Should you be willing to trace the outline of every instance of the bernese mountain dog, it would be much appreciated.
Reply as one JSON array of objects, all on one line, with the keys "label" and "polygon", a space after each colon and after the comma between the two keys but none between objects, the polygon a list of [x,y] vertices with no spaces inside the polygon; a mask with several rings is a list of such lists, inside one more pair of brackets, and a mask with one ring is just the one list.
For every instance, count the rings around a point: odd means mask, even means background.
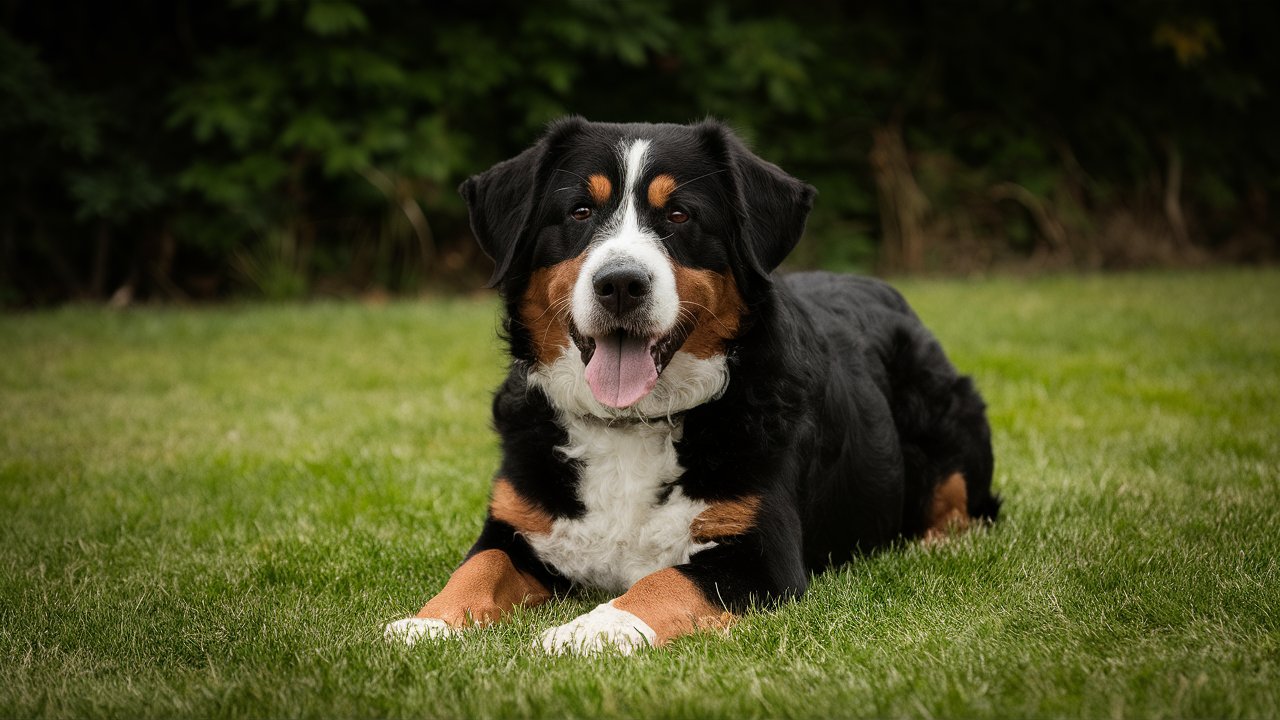
[{"label": "bernese mountain dog", "polygon": [[985,406],[969,377],[960,375],[899,293],[878,280],[826,273],[772,274],[801,236],[816,190],[753,154],[725,124],[606,124],[570,118],[555,122],[533,147],[461,184],[475,236],[496,265],[490,284],[502,291],[511,364],[491,408],[503,451],[480,536],[446,584],[416,615],[387,625],[387,638],[410,643],[500,621],[518,606],[533,606],[585,586],[615,597],[566,624],[543,631],[538,644],[549,652],[633,651],[706,628],[723,628],[739,613],[803,594],[812,574],[903,538],[933,539],[996,515],[1000,502],[991,489],[993,461]]}]

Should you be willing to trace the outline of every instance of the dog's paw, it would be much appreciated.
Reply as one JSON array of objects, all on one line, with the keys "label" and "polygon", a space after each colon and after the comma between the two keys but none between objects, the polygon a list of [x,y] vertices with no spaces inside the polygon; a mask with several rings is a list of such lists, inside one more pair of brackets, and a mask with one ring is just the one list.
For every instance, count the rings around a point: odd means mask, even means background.
[{"label": "dog's paw", "polygon": [[462,631],[458,628],[452,627],[446,621],[435,618],[422,618],[412,617],[391,622],[385,626],[384,639],[389,642],[400,643],[411,646],[424,637],[430,639],[449,637]]},{"label": "dog's paw", "polygon": [[615,651],[627,656],[641,648],[653,646],[657,634],[642,620],[632,613],[615,608],[610,602],[598,606],[590,612],[580,616],[568,623],[545,631],[540,635],[539,646],[548,653],[571,653],[585,655]]}]

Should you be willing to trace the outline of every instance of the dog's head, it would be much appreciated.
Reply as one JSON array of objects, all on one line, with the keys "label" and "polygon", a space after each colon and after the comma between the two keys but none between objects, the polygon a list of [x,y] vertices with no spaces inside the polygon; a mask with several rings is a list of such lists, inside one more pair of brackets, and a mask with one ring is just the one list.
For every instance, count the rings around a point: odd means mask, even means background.
[{"label": "dog's head", "polygon": [[727,127],[711,121],[695,125],[602,124],[571,118],[556,122],[534,147],[464,182],[460,189],[469,206],[472,226],[481,247],[496,263],[490,284],[499,286],[508,302],[508,327],[514,358],[529,363],[562,408],[604,415],[666,413],[686,409],[721,391],[726,383],[724,352],[749,322],[749,311],[769,290],[769,274],[799,241],[815,190],[752,154]]}]

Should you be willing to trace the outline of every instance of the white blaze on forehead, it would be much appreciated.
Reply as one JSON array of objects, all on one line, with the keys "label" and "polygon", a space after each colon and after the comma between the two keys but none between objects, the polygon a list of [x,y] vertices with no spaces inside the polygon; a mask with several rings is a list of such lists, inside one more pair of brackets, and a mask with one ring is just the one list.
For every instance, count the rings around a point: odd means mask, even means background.
[{"label": "white blaze on forehead", "polygon": [[676,323],[679,304],[674,273],[659,236],[654,230],[641,224],[636,199],[644,191],[641,187],[650,141],[644,138],[620,142],[617,153],[622,166],[621,205],[597,234],[579,274],[573,293],[572,314],[574,322],[584,335],[591,336],[613,330],[609,319],[597,306],[592,278],[605,265],[612,262],[629,262],[644,268],[652,278],[651,293],[641,314],[648,318],[645,324],[651,335],[662,335],[671,331]]},{"label": "white blaze on forehead", "polygon": [[622,216],[621,221],[622,225],[620,233],[635,232],[640,231],[635,204],[636,190],[642,177],[647,153],[650,144],[648,140],[634,140],[629,146],[620,147],[623,163],[624,174]]}]

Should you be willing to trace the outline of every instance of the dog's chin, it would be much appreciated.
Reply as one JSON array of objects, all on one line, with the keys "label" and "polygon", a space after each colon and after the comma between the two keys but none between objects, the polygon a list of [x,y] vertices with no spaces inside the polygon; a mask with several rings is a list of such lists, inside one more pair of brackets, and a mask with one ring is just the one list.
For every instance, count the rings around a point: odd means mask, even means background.
[{"label": "dog's chin", "polygon": [[581,331],[574,325],[570,324],[570,336],[586,369],[586,380],[596,400],[607,407],[622,409],[635,405],[650,393],[677,350],[684,344],[692,328],[679,322],[671,331],[651,335],[639,333],[620,327],[614,327],[588,334]]}]

